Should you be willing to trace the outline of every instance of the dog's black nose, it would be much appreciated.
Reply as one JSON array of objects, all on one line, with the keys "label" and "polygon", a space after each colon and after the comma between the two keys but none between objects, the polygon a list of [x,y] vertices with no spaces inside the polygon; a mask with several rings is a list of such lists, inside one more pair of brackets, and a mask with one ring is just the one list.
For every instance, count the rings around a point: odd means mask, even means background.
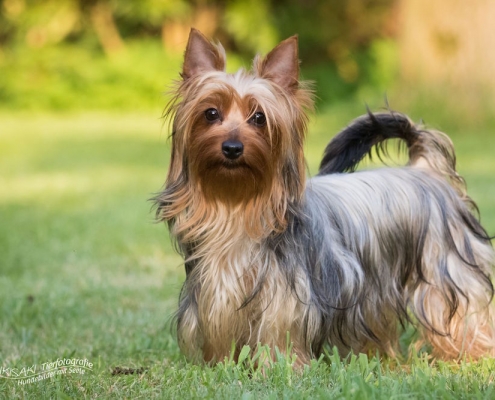
[{"label": "dog's black nose", "polygon": [[228,140],[222,143],[222,151],[225,157],[232,160],[239,158],[243,153],[243,147],[244,149],[243,143],[237,140]]}]

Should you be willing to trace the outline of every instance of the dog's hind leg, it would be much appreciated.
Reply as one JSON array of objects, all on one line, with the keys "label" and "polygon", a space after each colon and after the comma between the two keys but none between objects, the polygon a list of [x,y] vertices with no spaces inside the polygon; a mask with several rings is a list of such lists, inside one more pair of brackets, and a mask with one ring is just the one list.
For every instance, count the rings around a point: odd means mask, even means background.
[{"label": "dog's hind leg", "polygon": [[411,310],[422,327],[424,340],[431,344],[434,356],[443,359],[459,358],[465,355],[475,359],[485,355],[495,355],[495,315],[493,305],[493,288],[490,276],[494,258],[494,252],[488,240],[477,236],[475,226],[446,224],[443,228],[430,226],[431,231],[425,244],[422,270],[423,276],[417,277],[408,288],[409,301]]}]

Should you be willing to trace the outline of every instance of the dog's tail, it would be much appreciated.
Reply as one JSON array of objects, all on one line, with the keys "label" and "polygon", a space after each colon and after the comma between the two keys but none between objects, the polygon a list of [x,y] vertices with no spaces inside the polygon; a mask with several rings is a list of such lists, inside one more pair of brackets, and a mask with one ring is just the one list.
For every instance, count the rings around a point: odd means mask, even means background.
[{"label": "dog's tail", "polygon": [[448,136],[439,131],[427,129],[421,125],[416,125],[406,115],[390,111],[382,113],[369,113],[356,119],[347,127],[340,132],[326,147],[319,171],[319,175],[348,172],[353,172],[365,156],[371,156],[374,147],[380,160],[382,154],[387,154],[386,140],[391,139],[401,139],[407,146],[409,157],[409,166],[428,169],[446,178],[462,198],[471,206],[476,208],[475,203],[467,196],[465,181],[456,171],[456,160],[453,143]]}]

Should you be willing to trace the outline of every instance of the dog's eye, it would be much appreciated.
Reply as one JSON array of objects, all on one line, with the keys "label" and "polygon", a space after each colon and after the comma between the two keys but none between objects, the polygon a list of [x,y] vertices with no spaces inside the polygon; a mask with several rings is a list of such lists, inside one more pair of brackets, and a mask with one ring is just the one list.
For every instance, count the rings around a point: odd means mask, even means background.
[{"label": "dog's eye", "polygon": [[250,120],[254,125],[259,126],[264,126],[266,123],[266,117],[264,113],[260,112],[256,112],[251,118]]},{"label": "dog's eye", "polygon": [[205,117],[208,121],[213,122],[221,118],[220,117],[218,110],[214,108],[210,108],[205,111]]}]

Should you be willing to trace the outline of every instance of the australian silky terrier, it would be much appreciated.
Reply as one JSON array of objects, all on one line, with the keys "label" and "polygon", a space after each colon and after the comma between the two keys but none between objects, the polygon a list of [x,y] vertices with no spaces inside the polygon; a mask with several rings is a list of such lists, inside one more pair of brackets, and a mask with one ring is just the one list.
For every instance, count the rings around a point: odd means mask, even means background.
[{"label": "australian silky terrier", "polygon": [[[418,343],[428,344],[433,355],[443,359],[493,354],[495,345],[492,274],[494,255],[489,236],[472,213],[476,206],[466,193],[464,181],[456,171],[453,145],[445,134],[415,125],[404,115],[392,112],[363,115],[338,134],[326,148],[318,175],[307,180],[303,147],[309,113],[313,106],[312,90],[299,79],[298,44],[295,36],[281,42],[264,58],[256,57],[251,71],[225,72],[225,52],[220,44],[211,44],[198,30],[191,30],[179,83],[167,111],[173,122],[171,163],[164,191],[155,197],[158,220],[167,221],[180,253],[184,256],[187,277],[181,292],[177,317],[177,330],[180,347],[192,360],[219,361],[249,344],[254,349],[259,343],[284,350],[290,346],[299,363],[307,363],[328,345],[337,347],[341,353],[377,350],[388,355],[398,354],[400,332],[407,323],[417,327]],[[407,146],[410,160],[407,166],[352,173],[362,158],[391,138],[401,139]]]}]

